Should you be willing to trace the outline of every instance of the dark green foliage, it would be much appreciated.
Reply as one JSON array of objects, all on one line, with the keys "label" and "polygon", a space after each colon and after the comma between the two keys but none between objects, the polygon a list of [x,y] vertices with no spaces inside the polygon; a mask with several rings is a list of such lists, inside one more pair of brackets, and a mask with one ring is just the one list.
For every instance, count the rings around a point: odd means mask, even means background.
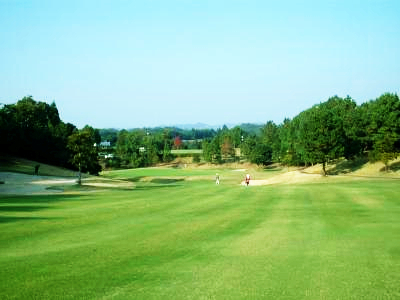
[{"label": "dark green foliage", "polygon": [[245,132],[250,135],[260,136],[262,132],[263,125],[247,123],[244,123],[239,126],[243,132]]},{"label": "dark green foliage", "polygon": [[283,123],[277,126],[271,120],[263,126],[260,136],[246,137],[241,145],[242,152],[250,161],[260,163],[256,158],[263,157],[263,164],[271,162],[278,162],[290,165],[308,165],[322,162],[324,173],[326,163],[337,158],[343,157],[350,159],[362,157],[367,153],[371,161],[381,160],[387,166],[389,161],[396,158],[400,150],[400,102],[397,95],[385,94],[377,99],[358,106],[350,97],[342,98],[335,96],[324,102],[302,112],[292,119],[285,119]]},{"label": "dark green foliage", "polygon": [[349,111],[357,105],[350,98],[342,99],[336,96],[326,102],[314,106],[310,109],[303,112],[296,117],[299,124],[298,133],[297,149],[304,162],[309,163],[322,163],[325,174],[325,166],[328,160],[338,158],[344,156],[347,138],[346,137],[343,121]]},{"label": "dark green foliage", "polygon": [[266,145],[267,147],[261,152],[265,152],[265,151],[268,147],[268,152],[270,152],[269,163],[273,160],[278,162],[280,158],[280,154],[281,142],[279,134],[279,128],[274,122],[270,121],[266,123],[262,129],[261,140],[262,144]]},{"label": "dark green foliage", "polygon": [[82,130],[76,130],[68,139],[68,143],[67,147],[71,152],[71,162],[74,166],[78,168],[79,172],[89,172],[90,174],[97,175],[101,171],[101,167],[98,162],[98,150],[96,144],[99,138],[96,132],[98,132],[89,126],[85,126]]},{"label": "dark green foliage", "polygon": [[118,134],[119,130],[115,129],[100,129],[99,132],[102,141],[109,141],[111,144],[111,146],[115,146],[116,142],[117,142]]},{"label": "dark green foliage", "polygon": [[[230,129],[226,125],[217,130],[206,129],[152,128],[125,130],[105,129],[99,130],[88,127],[86,129],[96,144],[106,140],[111,142],[111,147],[107,152],[114,154],[114,158],[102,161],[106,167],[146,167],[161,162],[171,162],[174,158],[170,150],[177,147],[181,149],[202,149],[204,161],[218,163],[236,161],[243,159],[259,164],[265,165],[275,162],[291,165],[310,165],[321,162],[324,168],[329,161],[342,157],[353,159],[360,157],[368,157],[372,161],[383,161],[387,167],[389,162],[400,154],[400,101],[398,95],[386,93],[376,99],[357,106],[349,96],[342,98],[335,96],[300,113],[292,119],[285,119],[279,126],[270,120],[265,125],[243,124]],[[75,125],[63,123],[60,119],[54,102],[50,105],[34,101],[29,95],[13,105],[5,105],[0,110],[0,148],[2,152],[61,166],[70,166],[71,149],[66,147],[68,139],[76,130]]]},{"label": "dark green foliage", "polygon": [[66,146],[68,137],[76,128],[74,125],[62,122],[59,117],[58,111],[54,102],[50,105],[43,102],[37,102],[30,96],[23,98],[15,104],[5,105],[0,111],[0,151],[4,153],[64,167],[70,166],[69,159],[69,152]]},{"label": "dark green foliage", "polygon": [[267,165],[272,163],[272,154],[273,152],[271,147],[267,144],[259,143],[254,147],[253,151],[250,152],[249,157],[249,158],[251,162],[259,165]]},{"label": "dark green foliage", "polygon": [[198,163],[202,160],[201,159],[199,154],[194,154],[193,157],[193,161],[194,163]]}]

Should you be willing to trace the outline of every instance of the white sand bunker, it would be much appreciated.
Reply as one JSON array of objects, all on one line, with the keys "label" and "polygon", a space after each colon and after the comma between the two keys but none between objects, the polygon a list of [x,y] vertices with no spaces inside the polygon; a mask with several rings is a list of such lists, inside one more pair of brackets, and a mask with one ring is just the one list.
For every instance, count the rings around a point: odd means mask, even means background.
[{"label": "white sand bunker", "polygon": [[[63,192],[63,187],[69,185],[77,185],[77,178],[68,178],[49,176],[37,176],[8,172],[0,172],[0,181],[4,182],[4,184],[0,184],[0,197],[2,194],[17,195],[44,194],[50,194]],[[120,180],[100,178],[96,177],[82,179],[82,185],[86,186],[108,188],[114,188],[131,189],[135,188],[135,183]]]},{"label": "white sand bunker", "polygon": [[110,188],[114,188],[131,189],[137,187],[134,183],[126,181],[115,179],[98,178],[94,177],[95,178],[90,178],[82,180],[82,185],[87,186],[99,187]]},{"label": "white sand bunker", "polygon": [[[324,177],[318,174],[312,174],[304,173],[297,171],[292,171],[290,172],[284,173],[273,177],[268,179],[260,180],[250,180],[250,184],[248,185],[255,186],[265,185],[282,184],[288,184],[301,183],[312,182],[318,180],[319,180]],[[240,184],[245,185],[244,181]]]}]

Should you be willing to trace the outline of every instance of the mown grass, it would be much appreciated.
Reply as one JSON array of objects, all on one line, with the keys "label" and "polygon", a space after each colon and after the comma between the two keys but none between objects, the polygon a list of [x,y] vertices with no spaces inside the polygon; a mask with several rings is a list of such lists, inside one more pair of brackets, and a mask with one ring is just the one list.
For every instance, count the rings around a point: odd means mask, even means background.
[{"label": "mown grass", "polygon": [[[237,178],[242,176],[230,170],[220,170],[222,177],[221,185],[216,186],[212,179],[216,170],[173,170],[157,170],[161,175],[158,179],[183,176],[185,180],[172,184],[168,182],[127,191],[114,190],[81,194],[13,197],[0,196],[0,298],[35,299],[324,299],[395,299],[400,297],[400,214],[399,183],[394,180],[368,180],[337,183],[283,185],[248,187],[237,185]],[[108,177],[133,178],[140,176],[156,176],[157,168],[109,173]],[[201,180],[201,175],[211,180]]]},{"label": "mown grass", "polygon": [[253,179],[261,178],[265,179],[276,175],[285,172],[286,170],[279,168],[264,169],[260,168],[240,169],[240,165],[238,165],[239,169],[231,168],[224,168],[223,164],[218,168],[201,168],[193,167],[183,168],[161,167],[145,168],[131,169],[112,171],[105,171],[100,174],[104,177],[114,179],[121,179],[136,182],[143,181],[144,178],[157,179],[163,178],[191,180],[204,180],[211,181],[215,179],[216,173],[220,175],[221,184],[227,184],[229,185],[241,182],[244,178],[246,173],[250,173]]}]

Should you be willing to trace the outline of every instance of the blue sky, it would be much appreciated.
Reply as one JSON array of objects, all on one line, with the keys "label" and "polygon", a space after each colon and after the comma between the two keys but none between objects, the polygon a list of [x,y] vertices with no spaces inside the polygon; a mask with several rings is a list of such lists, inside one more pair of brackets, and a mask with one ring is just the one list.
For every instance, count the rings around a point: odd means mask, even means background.
[{"label": "blue sky", "polygon": [[206,0],[78,1],[66,1],[0,0],[0,103],[14,103],[28,94],[38,101],[55,102],[63,121],[82,127],[86,124],[99,128],[127,128],[202,122],[212,125],[247,122],[264,123],[271,120],[278,124],[286,117],[292,118],[303,110],[336,95],[343,97],[349,95],[359,103],[376,98],[385,92],[400,93],[400,1],[351,1],[258,1],[248,0],[210,1]]}]

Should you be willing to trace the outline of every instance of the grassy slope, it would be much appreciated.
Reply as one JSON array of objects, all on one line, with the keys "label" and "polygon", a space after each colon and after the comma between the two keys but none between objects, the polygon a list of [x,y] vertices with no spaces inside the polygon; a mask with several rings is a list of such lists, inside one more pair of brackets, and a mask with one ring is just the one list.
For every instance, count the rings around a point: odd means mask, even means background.
[{"label": "grassy slope", "polygon": [[[280,299],[391,299],[400,297],[400,202],[398,198],[400,187],[397,181],[388,180],[314,184],[281,185],[245,188],[236,184],[243,174],[221,169],[221,185],[216,187],[212,180],[215,170],[164,170],[149,169],[106,174],[111,177],[126,177],[138,183],[138,188],[132,191],[114,191],[71,196],[66,195],[19,197],[0,197],[0,298],[41,299],[67,298],[104,299],[257,299],[261,298]],[[144,176],[154,176],[158,174],[166,176],[190,176],[206,180],[139,182]],[[264,177],[272,176],[274,172],[268,172]]]},{"label": "grassy slope", "polygon": [[57,167],[25,159],[0,155],[0,172],[13,172],[27,174],[32,175],[34,174],[35,166],[39,164],[40,165],[39,170],[39,175],[46,176],[72,177],[76,176],[76,171],[69,170],[64,168]]},{"label": "grassy slope", "polygon": [[[341,175],[345,174],[353,176],[388,177],[400,178],[400,158],[394,160],[389,163],[389,168],[390,169],[386,170],[385,165],[381,162],[370,163],[366,159],[361,158],[349,161],[345,159],[341,159],[332,164],[327,166],[327,170],[329,175]],[[322,174],[322,167],[321,163],[316,165],[308,168],[307,167],[306,172],[313,173]]]}]

